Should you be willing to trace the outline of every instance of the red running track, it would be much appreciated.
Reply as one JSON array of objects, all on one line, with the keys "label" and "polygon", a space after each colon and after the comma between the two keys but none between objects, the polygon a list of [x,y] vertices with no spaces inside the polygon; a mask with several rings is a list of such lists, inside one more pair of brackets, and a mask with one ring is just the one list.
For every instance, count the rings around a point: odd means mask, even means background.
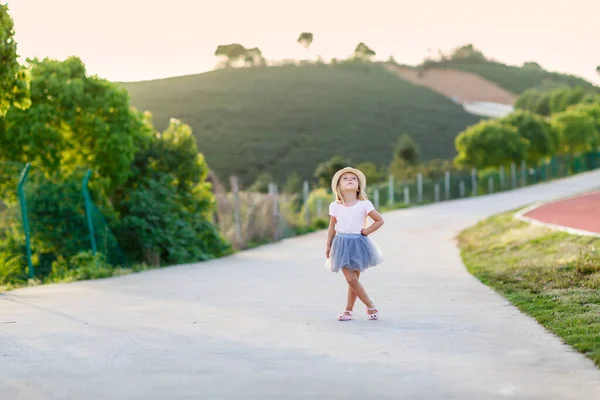
[{"label": "red running track", "polygon": [[593,232],[600,233],[600,191],[583,195],[554,202],[544,204],[522,215],[545,223],[560,225],[571,228]]}]

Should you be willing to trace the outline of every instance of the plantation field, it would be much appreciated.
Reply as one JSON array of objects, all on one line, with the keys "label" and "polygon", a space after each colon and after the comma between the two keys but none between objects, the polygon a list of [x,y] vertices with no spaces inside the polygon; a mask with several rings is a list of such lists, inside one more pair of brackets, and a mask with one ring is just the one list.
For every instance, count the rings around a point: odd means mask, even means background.
[{"label": "plantation field", "polygon": [[490,81],[515,94],[520,94],[530,88],[541,87],[545,85],[550,85],[567,84],[573,86],[581,86],[585,88],[594,88],[595,86],[587,80],[576,76],[561,73],[545,71],[547,70],[531,67],[522,67],[512,66],[496,62],[470,62],[451,61],[438,66],[444,68],[450,68],[472,73],[476,74]]},{"label": "plantation field", "polygon": [[464,111],[462,107],[441,94],[401,79],[381,65],[349,62],[336,65],[262,67],[218,70],[196,75],[133,83],[122,83],[131,93],[133,106],[152,112],[157,129],[162,130],[173,116],[192,126],[200,149],[211,167],[223,181],[233,174],[240,176],[242,186],[248,186],[262,172],[272,173],[276,181],[282,183],[295,170],[304,178],[311,178],[317,164],[336,155],[348,156],[353,163],[369,161],[379,166],[389,164],[394,146],[402,132],[409,132],[421,147],[423,160],[455,156],[454,137],[466,127],[481,119]]}]

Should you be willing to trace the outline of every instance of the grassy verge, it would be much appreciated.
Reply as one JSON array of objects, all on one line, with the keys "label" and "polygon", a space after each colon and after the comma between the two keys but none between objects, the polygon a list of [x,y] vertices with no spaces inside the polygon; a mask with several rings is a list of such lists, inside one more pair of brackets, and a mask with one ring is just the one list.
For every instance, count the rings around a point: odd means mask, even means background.
[{"label": "grassy verge", "polygon": [[138,272],[159,268],[158,266],[150,266],[144,263],[132,265],[128,267],[114,266],[107,264],[101,254],[94,256],[90,253],[84,252],[72,258],[71,263],[62,262],[54,263],[52,271],[50,275],[43,278],[36,277],[29,280],[20,259],[13,257],[8,257],[6,253],[0,253],[0,293],[18,288],[36,286],[47,284],[99,279],[127,275]]},{"label": "grassy verge", "polygon": [[462,232],[458,238],[464,262],[470,272],[481,281],[504,296],[522,311],[532,316],[547,329],[561,337],[566,343],[590,358],[600,367],[600,238],[576,236],[539,227],[518,221],[512,212],[492,217]]}]

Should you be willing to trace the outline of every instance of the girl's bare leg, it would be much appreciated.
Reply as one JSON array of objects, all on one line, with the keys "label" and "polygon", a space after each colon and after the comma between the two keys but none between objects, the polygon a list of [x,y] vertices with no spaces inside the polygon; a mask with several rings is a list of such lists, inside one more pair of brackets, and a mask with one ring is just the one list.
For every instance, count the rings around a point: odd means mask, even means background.
[{"label": "girl's bare leg", "polygon": [[[353,311],[354,306],[357,298],[357,296],[349,285],[348,288],[347,303],[346,310]],[[351,271],[351,272],[356,274],[357,278],[358,280],[360,276],[360,271]]]},{"label": "girl's bare leg", "polygon": [[[343,268],[342,270],[347,281],[351,289],[360,300],[369,308],[373,308],[374,305],[369,297],[366,292],[366,291],[358,279],[358,275],[353,271],[346,268]],[[377,311],[373,310],[372,311],[368,311],[370,315]]]}]

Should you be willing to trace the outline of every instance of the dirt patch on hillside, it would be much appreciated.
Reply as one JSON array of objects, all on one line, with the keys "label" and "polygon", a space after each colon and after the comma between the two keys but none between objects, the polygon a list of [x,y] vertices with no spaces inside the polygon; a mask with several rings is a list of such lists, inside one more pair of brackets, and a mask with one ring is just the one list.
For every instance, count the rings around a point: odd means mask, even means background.
[{"label": "dirt patch on hillside", "polygon": [[448,97],[455,98],[461,103],[482,102],[490,102],[511,105],[516,101],[517,96],[509,92],[495,84],[477,75],[471,73],[448,69],[431,69],[424,73],[422,77],[419,77],[419,72],[415,69],[404,67],[388,65],[389,69],[397,74],[402,78],[414,84],[424,86]]}]

